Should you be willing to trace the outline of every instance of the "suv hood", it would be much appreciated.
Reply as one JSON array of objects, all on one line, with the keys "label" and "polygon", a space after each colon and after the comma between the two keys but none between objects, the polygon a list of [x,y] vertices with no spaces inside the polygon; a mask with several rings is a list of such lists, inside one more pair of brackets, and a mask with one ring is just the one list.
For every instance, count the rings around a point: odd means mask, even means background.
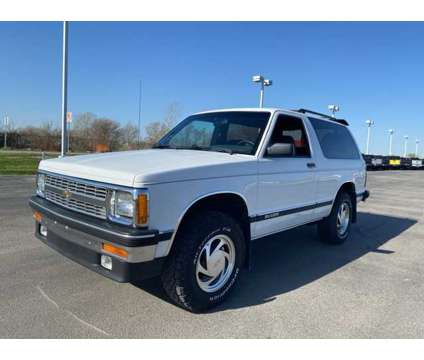
[{"label": "suv hood", "polygon": [[124,186],[137,187],[156,183],[192,180],[240,175],[256,174],[256,160],[254,156],[207,151],[163,149],[148,149],[150,150],[127,151],[88,155],[71,156],[40,161],[39,169],[59,174]]}]

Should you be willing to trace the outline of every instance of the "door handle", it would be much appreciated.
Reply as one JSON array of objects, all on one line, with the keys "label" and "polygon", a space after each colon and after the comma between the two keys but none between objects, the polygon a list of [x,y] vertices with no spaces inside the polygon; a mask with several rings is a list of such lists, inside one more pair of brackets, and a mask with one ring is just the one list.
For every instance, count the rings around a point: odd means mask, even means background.
[{"label": "door handle", "polygon": [[310,163],[307,163],[307,167],[309,168],[313,168],[316,167],[316,164],[312,162],[308,162]]}]

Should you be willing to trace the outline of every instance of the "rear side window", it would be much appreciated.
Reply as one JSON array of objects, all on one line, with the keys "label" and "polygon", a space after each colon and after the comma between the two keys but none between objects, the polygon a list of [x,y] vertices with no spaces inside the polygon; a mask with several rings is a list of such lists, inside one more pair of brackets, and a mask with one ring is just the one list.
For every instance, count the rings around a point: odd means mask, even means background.
[{"label": "rear side window", "polygon": [[328,121],[312,118],[309,119],[317,135],[322,150],[325,157],[331,159],[359,159],[360,155],[356,144],[349,130],[344,126]]}]

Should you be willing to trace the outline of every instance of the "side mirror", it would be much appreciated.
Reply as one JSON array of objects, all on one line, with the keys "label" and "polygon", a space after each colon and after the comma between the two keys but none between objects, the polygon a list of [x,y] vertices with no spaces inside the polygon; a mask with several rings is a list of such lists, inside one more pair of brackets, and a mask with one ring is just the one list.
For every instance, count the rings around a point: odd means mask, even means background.
[{"label": "side mirror", "polygon": [[272,156],[294,156],[295,154],[295,149],[293,144],[291,143],[274,143],[274,144],[267,148],[267,155]]}]

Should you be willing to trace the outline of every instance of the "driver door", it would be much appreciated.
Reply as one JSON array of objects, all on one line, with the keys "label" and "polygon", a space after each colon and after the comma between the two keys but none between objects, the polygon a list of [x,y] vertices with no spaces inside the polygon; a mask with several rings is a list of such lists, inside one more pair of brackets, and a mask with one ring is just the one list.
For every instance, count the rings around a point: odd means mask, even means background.
[{"label": "driver door", "polygon": [[254,219],[255,224],[254,237],[260,237],[312,221],[314,217],[314,207],[316,196],[316,180],[314,156],[311,151],[309,139],[303,119],[296,116],[280,114],[275,121],[272,133],[268,141],[267,147],[275,143],[285,143],[292,138],[295,151],[293,155],[277,156],[269,156],[265,153],[258,161],[258,202],[257,215]]}]

